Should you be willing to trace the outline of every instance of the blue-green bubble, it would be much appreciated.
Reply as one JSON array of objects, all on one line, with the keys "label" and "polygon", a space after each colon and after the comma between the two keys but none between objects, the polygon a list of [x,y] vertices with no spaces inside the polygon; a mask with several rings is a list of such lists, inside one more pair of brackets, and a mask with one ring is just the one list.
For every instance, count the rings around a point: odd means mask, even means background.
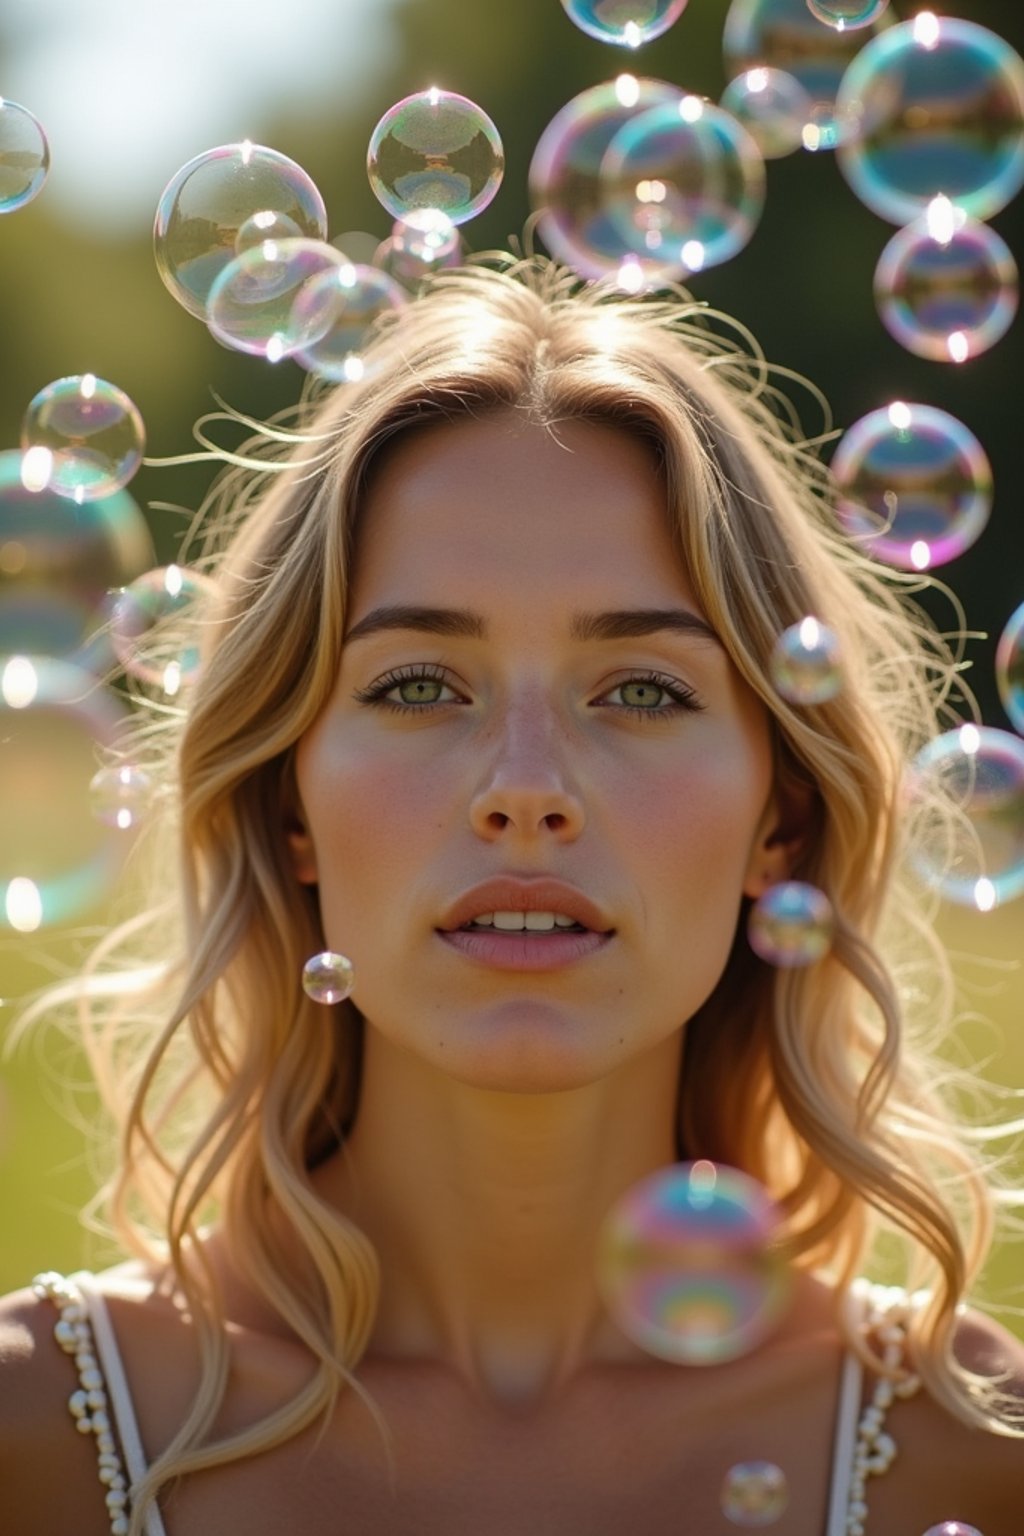
[{"label": "blue-green bubble", "polygon": [[581,30],[600,41],[631,48],[635,48],[663,34],[676,22],[686,8],[687,0],[562,0],[563,7],[571,19]]},{"label": "blue-green bubble", "polygon": [[930,809],[936,802],[951,801],[962,815],[951,835],[939,826],[912,852],[913,863],[924,883],[952,902],[984,911],[1024,894],[1024,739],[997,728],[967,723],[932,740],[915,756],[909,781],[910,799],[922,809],[927,829]]},{"label": "blue-green bubble", "polygon": [[998,643],[995,662],[997,686],[1003,706],[1016,731],[1024,734],[1024,601],[1011,616],[1003,630]]},{"label": "blue-green bubble", "polygon": [[28,109],[0,96],[0,214],[13,212],[34,199],[42,189],[49,171],[50,157],[48,141],[41,124]]}]

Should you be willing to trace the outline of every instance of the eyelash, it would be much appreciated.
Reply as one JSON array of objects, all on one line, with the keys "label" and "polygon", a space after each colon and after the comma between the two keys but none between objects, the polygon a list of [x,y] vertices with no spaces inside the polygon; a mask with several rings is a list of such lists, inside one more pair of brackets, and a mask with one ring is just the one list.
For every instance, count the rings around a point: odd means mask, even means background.
[{"label": "eyelash", "polygon": [[[431,680],[451,687],[442,668],[427,664],[393,670],[367,688],[356,692],[354,696],[357,702],[385,708],[398,713],[420,713],[449,701],[428,701],[418,704],[410,704],[388,699],[384,696],[400,684],[408,681]],[[674,703],[646,709],[636,705],[618,705],[613,708],[644,720],[669,718],[680,711],[697,712],[706,707],[699,702],[695,691],[677,681],[653,672],[643,672],[630,676],[613,686],[620,689],[631,683],[644,683],[656,686],[669,695]]]}]

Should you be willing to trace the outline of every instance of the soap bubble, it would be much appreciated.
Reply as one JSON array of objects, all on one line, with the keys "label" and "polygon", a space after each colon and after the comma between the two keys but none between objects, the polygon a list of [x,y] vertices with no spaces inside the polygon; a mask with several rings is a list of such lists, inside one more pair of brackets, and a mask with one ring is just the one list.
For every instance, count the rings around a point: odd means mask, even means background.
[{"label": "soap bubble", "polygon": [[587,279],[615,277],[633,289],[648,282],[678,277],[680,269],[669,260],[637,257],[609,209],[609,190],[600,173],[605,154],[621,129],[652,108],[681,101],[683,93],[665,82],[622,74],[613,81],[588,88],[568,102],[547,125],[536,145],[529,170],[530,205],[539,213],[538,232],[553,257]]},{"label": "soap bubble", "polygon": [[[837,94],[847,66],[864,43],[865,33],[825,27],[808,9],[807,0],[733,0],[725,17],[723,46],[726,74],[729,79],[758,66],[777,69],[795,77],[810,99],[810,111],[804,125],[803,142],[806,149],[832,149],[852,131],[853,119],[837,108]],[[874,31],[890,26],[892,20],[884,14],[871,24]]]},{"label": "soap bubble", "polygon": [[811,615],[787,628],[776,642],[771,659],[771,671],[775,688],[781,696],[794,703],[805,705],[824,702],[838,694],[842,686],[841,656],[838,638],[833,631]]},{"label": "soap bubble", "polygon": [[922,1536],[982,1536],[981,1532],[974,1526],[958,1520],[952,1520],[943,1522],[928,1529]]},{"label": "soap bubble", "polygon": [[121,865],[125,845],[91,816],[88,787],[95,768],[97,747],[110,749],[127,716],[123,706],[88,673],[63,659],[12,655],[0,662],[0,885],[0,919],[22,933],[76,916],[110,894]]},{"label": "soap bubble", "polygon": [[479,106],[463,96],[434,87],[399,101],[378,122],[369,141],[367,164],[370,185],[376,197],[394,217],[406,218],[417,209],[435,209],[445,213],[457,225],[473,218],[491,203],[502,181],[505,153],[495,124]]},{"label": "soap bubble", "polygon": [[115,654],[128,675],[159,690],[170,698],[197,675],[200,663],[193,608],[204,599],[212,599],[217,589],[211,579],[192,569],[174,564],[148,571],[116,595],[111,624],[111,637]]},{"label": "soap bubble", "polygon": [[834,913],[828,897],[814,885],[798,881],[783,881],[772,886],[752,905],[748,925],[748,939],[752,949],[767,963],[783,968],[803,967],[824,958],[831,947],[834,930]]},{"label": "soap bubble", "polygon": [[619,128],[604,154],[600,169],[608,212],[631,253],[665,262],[678,272],[695,272],[727,261],[748,243],[764,209],[766,168],[756,144],[739,122],[723,109],[694,95],[685,95],[677,102],[665,103],[638,114]]},{"label": "soap bubble", "polygon": [[[324,240],[289,239],[265,242],[244,251],[223,267],[211,286],[207,309],[207,322],[211,333],[228,347],[276,362],[317,341],[331,325],[331,308],[324,290],[316,286],[325,278],[351,265],[343,253]],[[323,292],[324,302],[319,308],[311,299],[313,292]]]},{"label": "soap bubble", "polygon": [[987,350],[1006,333],[1018,307],[1018,277],[1016,264],[1008,246],[994,230],[957,209],[945,198],[934,199],[926,214],[895,233],[881,254],[874,276],[874,292],[879,315],[892,336],[912,353],[937,361],[960,363]]},{"label": "soap bubble", "polygon": [[415,288],[425,276],[438,269],[459,264],[462,258],[462,239],[458,229],[446,214],[436,209],[412,210],[407,219],[395,220],[391,236],[376,249],[372,263],[380,266],[389,276],[411,288]]},{"label": "soap bubble", "polygon": [[721,1491],[721,1503],[723,1514],[734,1524],[750,1527],[769,1525],[775,1522],[785,1510],[788,1503],[788,1485],[784,1472],[774,1463],[763,1461],[753,1461],[732,1466],[726,1474]]},{"label": "soap bubble", "polygon": [[839,166],[858,198],[881,217],[902,226],[925,212],[930,201],[941,194],[975,218],[986,219],[1004,207],[1024,184],[1024,61],[1004,40],[979,24],[924,12],[870,40],[849,66],[838,93],[838,107],[857,121],[857,134],[839,149]]},{"label": "soap bubble", "polygon": [[48,175],[50,159],[48,142],[42,126],[29,110],[10,100],[0,97],[0,215],[15,211],[34,199],[42,189]]},{"label": "soap bubble", "polygon": [[302,229],[296,221],[287,215],[270,210],[262,210],[250,216],[239,228],[235,238],[235,254],[240,255],[245,251],[262,245],[267,241],[276,241],[305,238]]},{"label": "soap bubble", "polygon": [[80,505],[45,488],[35,493],[26,489],[21,477],[23,454],[17,450],[0,451],[0,656],[18,653],[67,659],[90,670],[105,671],[110,659],[107,650],[94,644],[94,632],[102,622],[105,596],[111,587],[127,584],[154,563],[155,550],[144,515],[126,490]]},{"label": "soap bubble", "polygon": [[154,785],[150,775],[136,765],[124,763],[120,765],[101,768],[90,781],[89,788],[92,811],[95,818],[105,825],[121,831],[128,830],[138,825],[150,808],[154,794]]},{"label": "soap bubble", "polygon": [[203,320],[213,281],[240,252],[252,237],[254,217],[273,213],[280,229],[291,228],[292,236],[326,241],[327,218],[322,196],[305,171],[295,162],[277,151],[247,141],[218,147],[194,157],[175,174],[160,197],[154,227],[154,251],[159,275],[175,298],[193,315]]},{"label": "soap bubble", "polygon": [[789,1273],[776,1244],[778,1212],[762,1186],[734,1168],[702,1160],[668,1166],[635,1184],[612,1206],[599,1235],[597,1278],[606,1306],[621,1330],[644,1350],[665,1360],[688,1365],[718,1364],[754,1350],[774,1330],[789,1298]]},{"label": "soap bubble", "polygon": [[363,351],[376,325],[384,315],[401,308],[407,303],[407,295],[400,285],[384,272],[372,266],[347,264],[326,272],[306,284],[296,299],[295,316],[300,329],[306,311],[316,317],[328,316],[327,328],[316,341],[294,353],[295,360],[308,370],[336,382],[356,382],[364,376]]},{"label": "soap bubble", "polygon": [[927,805],[935,792],[950,797],[963,811],[965,820],[956,830],[952,841],[937,834],[912,853],[915,867],[926,884],[951,901],[983,911],[1024,894],[1024,740],[1006,731],[968,723],[940,735],[922,748],[913,761],[908,787],[912,798]]},{"label": "soap bubble", "polygon": [[839,31],[859,29],[876,21],[887,8],[890,0],[805,0],[812,15],[827,25],[834,27]]},{"label": "soap bubble", "polygon": [[345,956],[329,951],[325,951],[311,957],[305,964],[302,976],[303,989],[312,1000],[321,1004],[331,1005],[345,1000],[350,994],[354,985],[354,969],[350,960]]},{"label": "soap bubble", "polygon": [[813,119],[813,105],[807,91],[794,76],[782,70],[761,66],[741,72],[728,83],[720,99],[720,105],[740,122],[754,140],[765,158],[781,158],[800,148],[805,125]]},{"label": "soap bubble", "polygon": [[634,48],[661,35],[678,20],[686,6],[688,0],[562,0],[563,7],[572,20],[582,31],[601,41]]},{"label": "soap bubble", "polygon": [[1015,729],[1024,734],[1024,602],[1011,615],[1000,637],[997,647],[995,664],[997,685],[1003,706]]},{"label": "soap bubble", "polygon": [[988,522],[992,501],[991,465],[976,437],[962,422],[938,408],[899,401],[865,415],[848,430],[837,447],[830,467],[841,494],[836,516],[848,534],[879,560],[901,569],[923,571],[955,559],[975,542]]},{"label": "soap bubble", "polygon": [[22,481],[29,490],[49,489],[78,503],[107,497],[127,484],[142,463],[146,432],[139,410],[124,391],[90,373],[62,378],[45,387],[30,401],[22,423],[21,445],[25,455],[22,466]]}]

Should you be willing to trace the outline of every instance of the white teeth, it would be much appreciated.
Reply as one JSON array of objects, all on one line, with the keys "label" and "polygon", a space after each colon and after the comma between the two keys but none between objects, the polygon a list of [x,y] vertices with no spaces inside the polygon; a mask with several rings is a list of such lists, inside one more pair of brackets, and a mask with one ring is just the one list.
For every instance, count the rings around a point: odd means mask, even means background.
[{"label": "white teeth", "polygon": [[473,920],[473,926],[492,926],[499,931],[552,931],[555,927],[570,928],[579,926],[574,919],[561,913],[534,911],[527,912],[515,911],[498,911],[493,913],[481,914]]}]

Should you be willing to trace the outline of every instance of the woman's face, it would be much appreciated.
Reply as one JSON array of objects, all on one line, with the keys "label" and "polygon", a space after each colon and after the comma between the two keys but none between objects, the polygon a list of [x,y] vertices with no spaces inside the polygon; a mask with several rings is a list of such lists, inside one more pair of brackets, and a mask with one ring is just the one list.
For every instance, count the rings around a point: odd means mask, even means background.
[{"label": "woman's face", "polygon": [[[668,532],[664,490],[648,445],[616,428],[571,419],[552,433],[504,413],[440,424],[397,439],[376,470],[362,511],[344,647],[332,696],[296,749],[300,825],[288,835],[297,877],[318,884],[325,941],[355,965],[354,999],[372,1027],[464,1082],[516,1091],[564,1088],[595,1080],[676,1031],[708,997],[724,969],[744,892],[755,895],[781,875],[768,716],[705,623]],[[554,956],[557,936],[483,939],[489,959],[444,935],[458,897],[484,880],[556,878],[589,897],[612,933],[587,953],[530,970],[505,955]],[[386,624],[387,609],[445,610],[451,617]],[[608,618],[653,610],[669,615],[665,621]]]}]

